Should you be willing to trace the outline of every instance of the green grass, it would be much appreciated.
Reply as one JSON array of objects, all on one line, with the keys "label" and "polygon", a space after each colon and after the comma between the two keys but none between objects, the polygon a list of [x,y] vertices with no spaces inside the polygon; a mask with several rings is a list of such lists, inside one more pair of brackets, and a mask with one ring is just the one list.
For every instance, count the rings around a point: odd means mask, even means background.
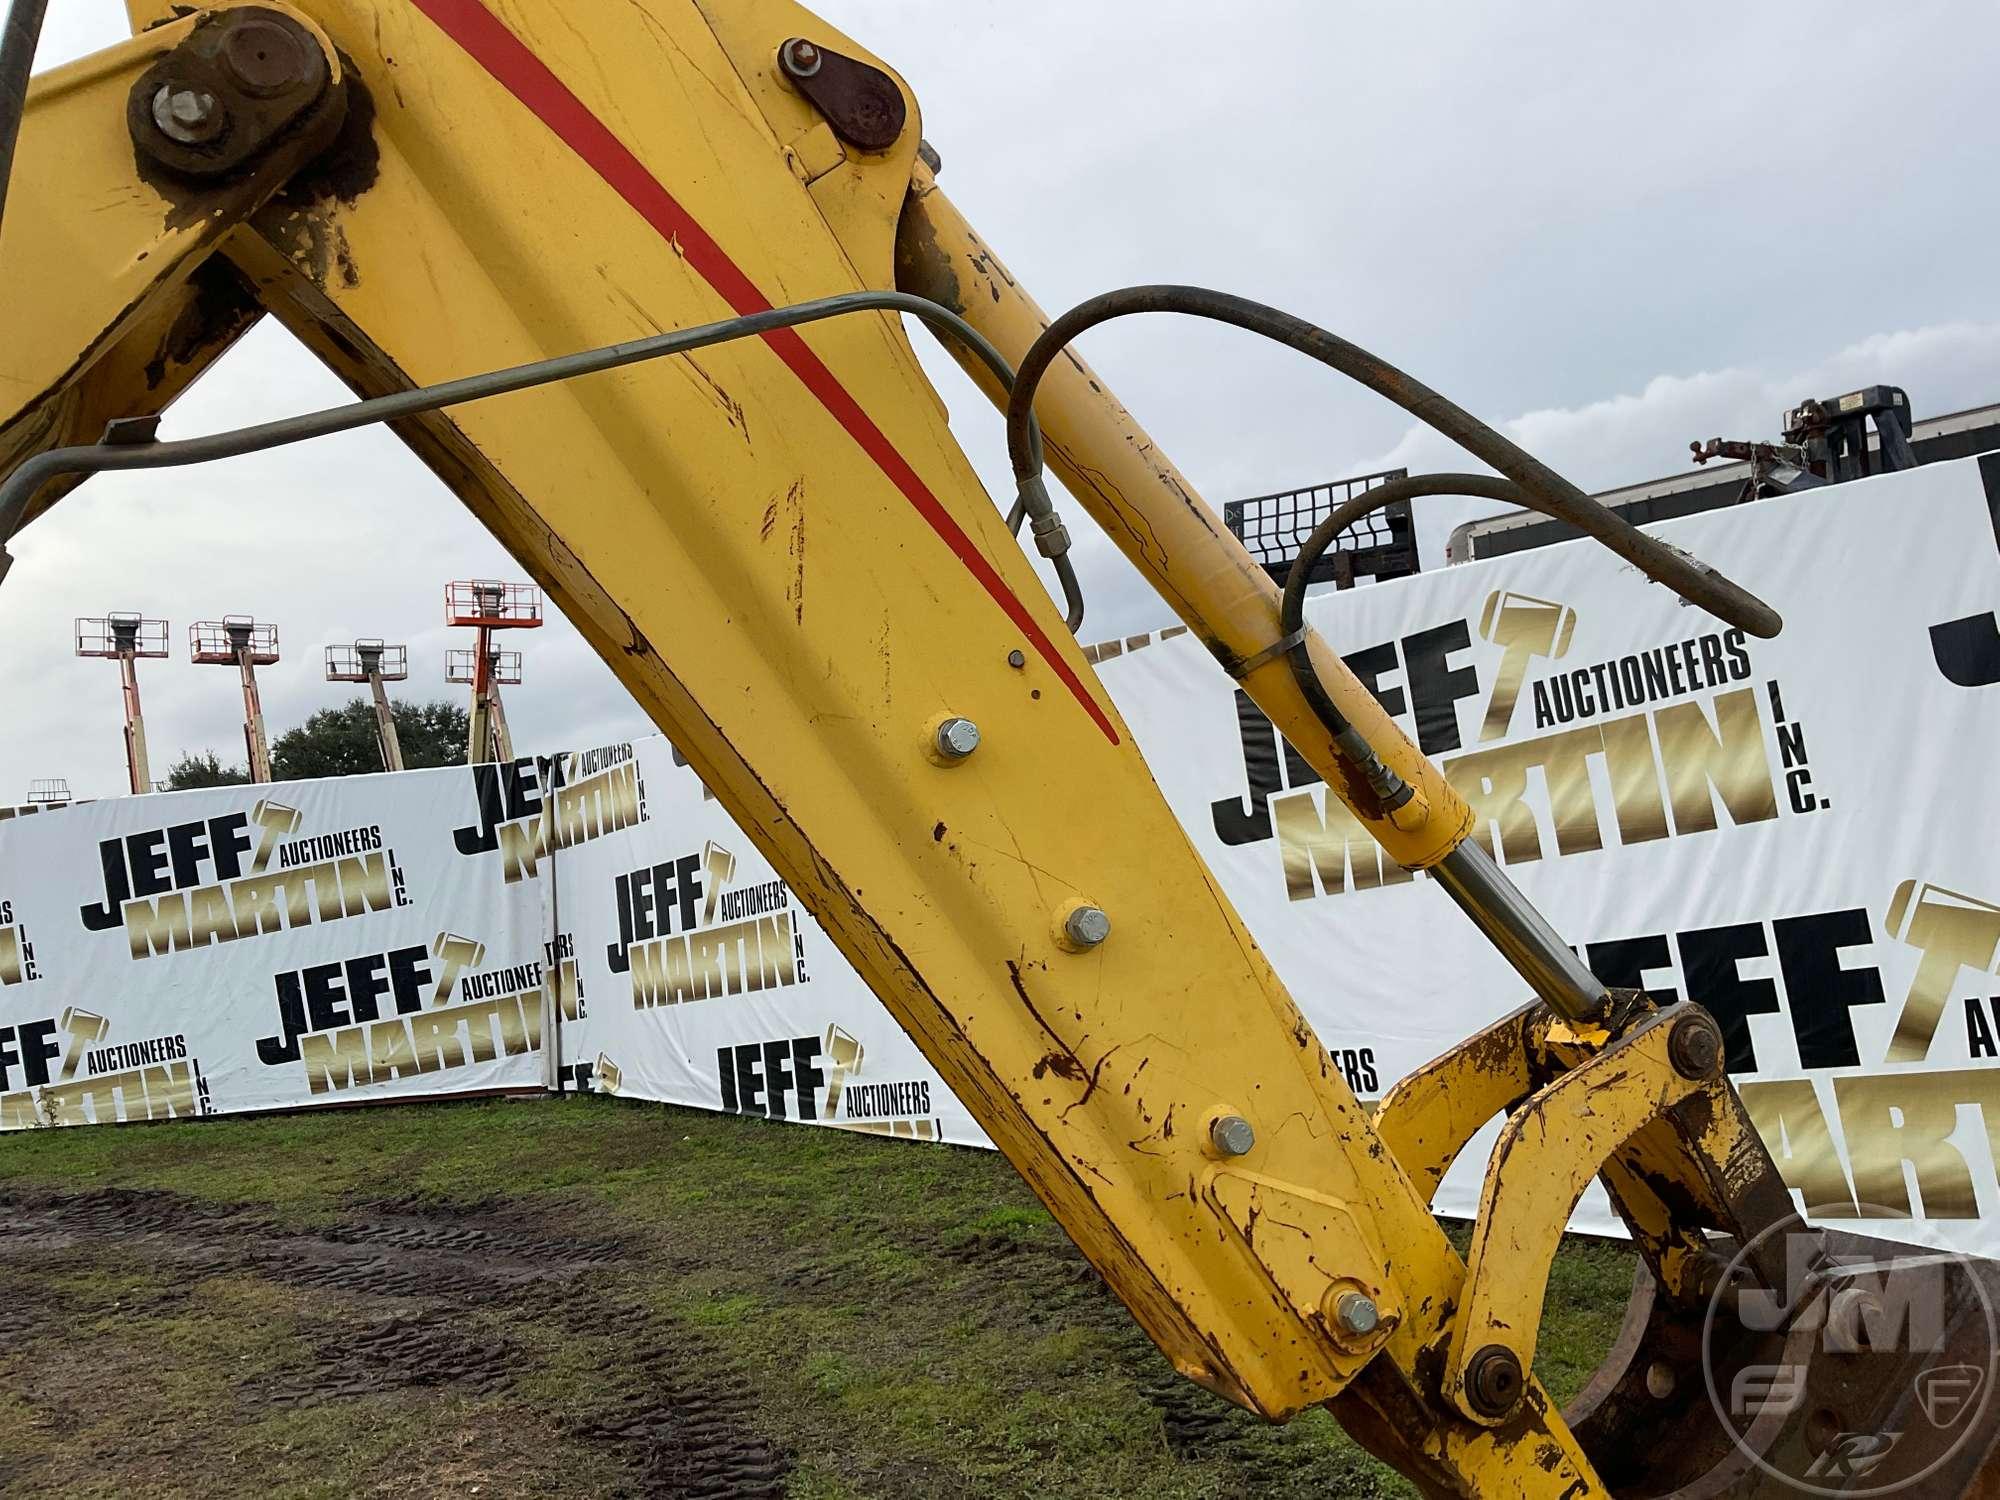
[{"label": "green grass", "polygon": [[[281,1252],[382,1213],[505,1218],[545,1234],[618,1242],[620,1252],[553,1297],[485,1296],[457,1302],[297,1284],[268,1265],[190,1274],[143,1237],[102,1236],[61,1257],[20,1253],[0,1233],[0,1280],[24,1286],[36,1315],[22,1337],[0,1339],[0,1486],[79,1494],[266,1493],[276,1496],[387,1492],[594,1493],[633,1487],[643,1452],[593,1435],[636,1403],[689,1403],[732,1389],[728,1420],[785,1454],[784,1494],[800,1497],[1163,1497],[1410,1495],[1408,1486],[1358,1451],[1323,1410],[1273,1429],[1179,1381],[998,1156],[598,1098],[386,1107],[260,1119],[38,1133],[0,1141],[0,1195],[138,1189],[254,1209]],[[329,1330],[429,1309],[510,1351],[511,1389],[470,1394],[447,1382],[275,1410],[262,1395],[271,1380],[326,1359]],[[1575,1391],[1608,1345],[1630,1284],[1630,1255],[1618,1246],[1569,1240],[1554,1271],[1538,1367],[1559,1400]]]}]

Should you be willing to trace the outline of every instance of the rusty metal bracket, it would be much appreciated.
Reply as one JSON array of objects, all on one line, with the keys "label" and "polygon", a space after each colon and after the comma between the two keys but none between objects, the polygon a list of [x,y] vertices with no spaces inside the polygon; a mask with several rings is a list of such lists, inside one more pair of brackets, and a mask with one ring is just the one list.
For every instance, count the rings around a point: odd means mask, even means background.
[{"label": "rusty metal bracket", "polygon": [[178,174],[201,179],[223,178],[245,167],[289,131],[304,127],[321,146],[332,141],[346,107],[321,40],[291,15],[257,5],[211,13],[198,21],[186,39],[144,71],[132,87],[127,102],[127,123],[141,156]]},{"label": "rusty metal bracket", "polygon": [[1378,1134],[1428,1203],[1465,1145],[1496,1115],[1512,1110],[1534,1093],[1538,1083],[1533,1067],[1537,1034],[1545,1028],[1550,1011],[1538,1000],[1524,1006],[1398,1080],[1381,1099],[1372,1120]]},{"label": "rusty metal bracket", "polygon": [[819,110],[840,140],[864,150],[887,150],[901,135],[907,122],[908,108],[901,90],[891,76],[879,68],[831,50],[804,37],[792,37],[780,46],[778,59],[781,72]]},{"label": "rusty metal bracket", "polygon": [[[1665,1112],[1697,1092],[1726,1095],[1729,1087],[1718,1066],[1704,1077],[1690,1077],[1673,1060],[1675,1027],[1685,1022],[1715,1026],[1697,1007],[1682,1006],[1655,1013],[1537,1092],[1510,1116],[1489,1160],[1470,1251],[1464,1301],[1450,1333],[1449,1357],[1442,1384],[1444,1398],[1476,1422],[1497,1423],[1521,1396],[1536,1347],[1549,1268],[1576,1200],[1617,1150]],[[1559,1022],[1549,1029],[1559,1046],[1569,1042]],[[1576,1038],[1578,1049],[1593,1046],[1596,1038]]]}]

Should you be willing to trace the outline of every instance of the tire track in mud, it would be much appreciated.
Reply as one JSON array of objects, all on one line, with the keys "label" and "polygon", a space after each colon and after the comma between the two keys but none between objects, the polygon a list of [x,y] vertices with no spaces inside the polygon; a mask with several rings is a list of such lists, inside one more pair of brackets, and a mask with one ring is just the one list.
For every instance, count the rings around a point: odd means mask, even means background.
[{"label": "tire track in mud", "polygon": [[[540,1368],[537,1354],[491,1331],[491,1319],[467,1322],[470,1309],[498,1310],[510,1321],[592,1330],[627,1329],[634,1343],[618,1355],[615,1385],[624,1391],[564,1421],[562,1435],[605,1452],[611,1472],[595,1476],[611,1491],[681,1500],[780,1500],[793,1463],[787,1450],[760,1432],[757,1394],[710,1341],[643,1305],[610,1301],[604,1283],[625,1272],[658,1269],[659,1255],[643,1257],[618,1239],[551,1231],[559,1208],[537,1215],[517,1204],[446,1210],[408,1200],[351,1205],[335,1223],[316,1227],[289,1226],[252,1207],[210,1203],[152,1190],[97,1189],[70,1195],[0,1190],[0,1274],[48,1266],[70,1255],[136,1257],[186,1280],[237,1274],[342,1299],[339,1319],[309,1339],[310,1356],[277,1373],[244,1381],[238,1393],[250,1408],[301,1408],[404,1391],[476,1397],[506,1394],[524,1372]],[[0,1300],[0,1347],[13,1352],[61,1327],[53,1299]]]}]

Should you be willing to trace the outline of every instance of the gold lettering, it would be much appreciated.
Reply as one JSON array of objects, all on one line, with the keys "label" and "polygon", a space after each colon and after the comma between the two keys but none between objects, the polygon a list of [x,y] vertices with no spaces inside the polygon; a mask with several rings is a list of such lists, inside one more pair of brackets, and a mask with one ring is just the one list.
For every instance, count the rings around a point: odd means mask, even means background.
[{"label": "gold lettering", "polygon": [[[538,1047],[540,1007],[527,1005],[523,996],[515,995],[496,1003],[495,1013],[498,1021],[503,1055],[510,1057],[532,1052]],[[536,1019],[532,1036],[525,1012],[532,1011]]]},{"label": "gold lettering", "polygon": [[635,1009],[655,1006],[671,1002],[668,994],[662,950],[664,943],[636,944],[629,949],[632,1002]]},{"label": "gold lettering", "polygon": [[22,967],[17,928],[0,928],[0,984],[19,984],[22,978]]},{"label": "gold lettering", "polygon": [[230,895],[235,907],[237,937],[243,937],[282,930],[283,923],[277,907],[275,886],[269,878],[253,877],[234,881],[230,887]]},{"label": "gold lettering", "polygon": [[335,866],[342,902],[341,915],[349,917],[364,914],[366,910],[385,911],[393,907],[393,892],[386,852],[374,851],[360,856],[339,859]]},{"label": "gold lettering", "polygon": [[499,825],[498,834],[503,863],[503,882],[511,884],[537,875],[539,858],[547,852],[548,815],[546,804],[543,815],[523,822]]},{"label": "gold lettering", "polygon": [[1665,838],[1669,833],[1656,760],[1646,715],[1641,714],[1604,723],[1600,730],[1611,787],[1614,812],[1622,844],[1629,845]]},{"label": "gold lettering", "polygon": [[1603,749],[1602,731],[1597,726],[1588,726],[1532,740],[1524,748],[1536,751],[1548,789],[1558,852],[1562,855],[1597,851],[1603,848],[1601,822],[1591,781],[1588,756]]},{"label": "gold lettering", "polygon": [[726,964],[724,958],[728,928],[715,932],[690,934],[688,941],[690,962],[689,967],[690,998],[695,999],[720,997],[726,994]]},{"label": "gold lettering", "polygon": [[774,967],[781,985],[794,985],[797,981],[796,967],[792,960],[793,938],[792,916],[788,910],[774,916],[755,919],[761,951],[775,956]]},{"label": "gold lettering", "polygon": [[141,1069],[140,1080],[144,1089],[147,1119],[194,1117],[197,1113],[195,1082],[192,1064],[182,1061]]},{"label": "gold lettering", "polygon": [[198,887],[188,893],[191,931],[190,946],[204,947],[218,941],[233,941],[237,935],[237,924],[224,890],[218,886]]},{"label": "gold lettering", "polygon": [[1907,880],[1897,888],[1888,913],[1888,930],[1923,953],[1909,988],[1888,1055],[1888,1062],[1920,1061],[1926,1057],[1961,967],[1987,971],[2000,951],[2000,907],[1955,891]]},{"label": "gold lettering", "polygon": [[1715,725],[1712,729],[1700,702],[1692,701],[1660,709],[1653,717],[1677,835],[1717,828],[1711,788],[1734,824],[1740,825],[1774,819],[1777,815],[1775,789],[1769,770],[1754,688],[1742,688],[1714,698]]},{"label": "gold lettering", "polygon": [[460,1007],[444,1011],[425,1011],[411,1017],[412,1041],[422,1071],[427,1072],[465,1065],[466,1055],[458,1033]]},{"label": "gold lettering", "polygon": [[186,892],[162,895],[156,902],[142,898],[126,901],[122,908],[131,956],[135,960],[187,949],[190,944],[189,908]]},{"label": "gold lettering", "polygon": [[407,1023],[400,1018],[371,1024],[368,1028],[368,1049],[373,1061],[373,1081],[379,1083],[393,1078],[417,1076],[423,1068],[412,1042]]},{"label": "gold lettering", "polygon": [[1854,1218],[1857,1210],[1853,1192],[1812,1081],[1808,1079],[1744,1081],[1738,1087],[1746,1109],[1788,1186],[1799,1190],[1809,1213]]},{"label": "gold lettering", "polygon": [[1288,898],[1293,901],[1313,899],[1323,886],[1326,895],[1342,894],[1351,879],[1353,889],[1374,889],[1384,884],[1384,863],[1407,878],[1407,873],[1382,857],[1380,849],[1350,809],[1335,796],[1308,790],[1270,801],[1273,825],[1278,839]]},{"label": "gold lettering", "polygon": [[[1520,864],[1540,859],[1543,853],[1538,825],[1533,811],[1525,801],[1527,770],[1539,762],[1538,741],[1529,741],[1520,745],[1503,747],[1462,756],[1445,766],[1446,777],[1467,801],[1474,819],[1471,836],[1504,864]],[[1496,851],[1493,830],[1497,826],[1500,848]]]},{"label": "gold lettering", "polygon": [[[300,1037],[301,1057],[311,1094],[316,1094],[365,1085],[374,1082],[365,1027],[357,1026]],[[387,1022],[380,1025],[400,1027],[399,1022]]]},{"label": "gold lettering", "polygon": [[665,973],[664,982],[668,1003],[680,1003],[705,997],[694,990],[692,966],[687,937],[666,939],[662,944]]},{"label": "gold lettering", "polygon": [[1853,1174],[1854,1186],[1864,1213],[1872,1208],[1899,1217],[1909,1217],[1911,1208],[1901,1165],[1907,1160],[1913,1168],[1926,1219],[1977,1219],[1977,1198],[1964,1156],[1948,1140],[1956,1125],[1956,1101],[1952,1091],[1938,1086],[1938,1075],[1892,1074],[1835,1078],[1834,1085]]}]

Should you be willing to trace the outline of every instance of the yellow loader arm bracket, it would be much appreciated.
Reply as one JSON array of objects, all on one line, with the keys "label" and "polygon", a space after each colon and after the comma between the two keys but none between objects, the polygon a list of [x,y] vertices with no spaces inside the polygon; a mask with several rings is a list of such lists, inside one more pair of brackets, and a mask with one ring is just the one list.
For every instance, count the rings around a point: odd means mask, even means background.
[{"label": "yellow loader arm bracket", "polygon": [[[938,192],[914,97],[883,61],[788,0],[273,0],[184,13],[168,0],[131,0],[134,40],[34,81],[0,254],[9,335],[0,352],[0,543],[83,472],[194,462],[386,420],[548,591],[791,885],[1179,1371],[1273,1420],[1321,1402],[1430,1494],[1572,1497],[1609,1493],[1602,1473],[1527,1369],[1505,1411],[1464,1410],[1457,1335],[1536,1306],[1571,1187],[1601,1163],[1666,1291],[1644,1302],[1643,1338],[1679,1337],[1709,1229],[1759,1234],[1785,1197],[1768,1162],[1683,1118],[1695,1100],[1731,1100],[1726,1082],[1655,1088],[1599,1059],[1657,1051],[1653,1012],[1612,998],[1467,837],[1469,810],[1321,640],[1286,629],[1277,590],[1082,362],[983,244]],[[1042,489],[1035,412],[1055,471],[1402,864],[1430,868],[1521,969],[1541,1007],[1480,1054],[1507,1076],[1426,1121],[1448,1058],[1375,1129],[1179,828],[1069,630],[1080,608],[1062,523]],[[1513,1107],[1555,1125],[1580,1092],[1617,1103],[1618,1124],[1539,1194],[1494,1182],[1485,1217],[1534,1256],[1484,1255],[1472,1277],[1427,1209],[1437,1176],[1485,1116]],[[158,413],[257,316],[277,317],[362,398],[334,411],[173,444],[154,440]],[[1010,438],[1024,481],[1015,507],[1063,586],[1060,613],[953,439],[897,315],[923,318],[1001,403],[1017,382]],[[1604,1375],[1588,1427],[1602,1463],[1647,1419],[1626,1364]],[[26,78],[13,30],[0,43],[0,147],[12,78]]]}]

